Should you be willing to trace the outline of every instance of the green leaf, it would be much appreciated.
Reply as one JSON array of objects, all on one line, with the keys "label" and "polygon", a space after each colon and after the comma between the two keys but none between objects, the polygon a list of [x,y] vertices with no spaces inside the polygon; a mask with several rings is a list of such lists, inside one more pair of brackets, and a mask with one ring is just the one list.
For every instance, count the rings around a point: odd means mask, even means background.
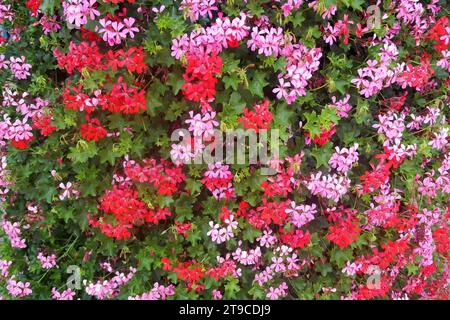
[{"label": "green leaf", "polygon": [[201,231],[189,231],[186,239],[193,245],[195,245],[201,240],[202,236],[202,235]]},{"label": "green leaf", "polygon": [[224,298],[227,299],[231,299],[236,298],[236,293],[240,291],[239,280],[238,278],[230,277],[228,277],[227,280],[227,284],[225,284],[224,289],[225,287],[224,294]]},{"label": "green leaf", "polygon": [[363,11],[362,4],[366,3],[363,1],[365,0],[350,0],[350,6],[357,11]]},{"label": "green leaf", "polygon": [[254,75],[249,85],[249,89],[252,94],[257,96],[261,98],[264,98],[264,94],[263,90],[264,88],[268,83],[265,79],[266,73],[258,70],[256,71],[255,71]]},{"label": "green leaf", "polygon": [[175,211],[178,216],[176,217],[182,219],[181,221],[184,221],[189,220],[193,217],[192,208],[192,203],[194,200],[189,195],[185,194],[182,194],[179,199],[176,200],[174,204],[175,206]]},{"label": "green leaf", "polygon": [[357,123],[357,124],[361,124],[366,123],[367,119],[368,121],[370,117],[371,116],[369,112],[369,104],[367,100],[364,100],[360,98],[358,98],[357,103],[356,112],[354,117]]},{"label": "green leaf", "polygon": [[96,145],[94,141],[87,142],[83,140],[80,140],[76,147],[71,147],[68,156],[69,160],[70,159],[75,163],[84,163],[89,159],[95,156],[96,155],[98,150]]},{"label": "green leaf", "polygon": [[334,150],[333,149],[333,143],[329,142],[326,143],[326,144],[320,147],[314,147],[311,153],[316,160],[316,169],[321,167],[322,166],[326,167],[327,168],[329,167],[328,162]]},{"label": "green leaf", "polygon": [[276,72],[285,70],[286,66],[287,66],[287,62],[285,58],[286,57],[281,57],[277,59],[273,66],[274,71]]},{"label": "green leaf", "polygon": [[296,11],[295,13],[290,15],[291,16],[292,16],[291,20],[293,24],[294,27],[298,27],[302,26],[303,23],[306,19],[301,11]]},{"label": "green leaf", "polygon": [[326,263],[322,264],[323,263],[319,263],[315,265],[317,271],[321,273],[323,275],[321,276],[325,276],[329,273],[333,271],[333,268],[331,264]]},{"label": "green leaf", "polygon": [[233,73],[229,76],[223,76],[222,79],[226,89],[230,88],[230,86],[233,90],[237,90],[239,85],[240,79],[238,74],[237,73]]},{"label": "green leaf", "polygon": [[54,13],[54,8],[60,5],[60,1],[62,0],[44,0],[40,6],[41,7],[39,7],[42,12],[47,14],[48,15],[53,15]]},{"label": "green leaf", "polygon": [[172,87],[172,91],[174,95],[178,94],[178,93],[181,89],[182,85],[186,82],[185,81],[179,74],[175,72],[171,72],[168,77],[168,79],[165,83]]},{"label": "green leaf", "polygon": [[336,113],[336,109],[334,108],[327,107],[322,109],[320,116],[314,111],[310,113],[304,113],[306,119],[306,123],[303,128],[309,132],[312,137],[318,136],[321,134],[322,130],[326,130],[330,129],[331,125],[335,124],[339,121],[340,117]]},{"label": "green leaf", "polygon": [[251,243],[254,243],[255,239],[258,237],[262,234],[261,230],[249,226],[245,228],[243,232],[243,240],[248,241]]},{"label": "green leaf", "polygon": [[352,260],[353,256],[353,254],[352,249],[348,248],[338,249],[339,248],[334,248],[331,252],[331,261],[336,263],[339,268],[343,268],[344,267],[346,262]]},{"label": "green leaf", "polygon": [[191,195],[195,196],[199,194],[201,191],[202,183],[193,179],[189,178],[186,181],[186,189],[189,189],[191,193]]}]

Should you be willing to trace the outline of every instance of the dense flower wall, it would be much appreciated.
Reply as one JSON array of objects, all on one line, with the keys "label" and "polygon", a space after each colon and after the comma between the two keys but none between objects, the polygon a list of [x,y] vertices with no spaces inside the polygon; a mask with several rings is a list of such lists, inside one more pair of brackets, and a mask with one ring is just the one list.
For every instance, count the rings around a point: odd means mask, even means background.
[{"label": "dense flower wall", "polygon": [[[313,0],[154,0],[0,0],[0,299],[449,299],[450,177],[449,111],[450,33],[448,1],[438,0]],[[234,161],[194,162],[210,148],[220,148],[214,132],[246,129],[260,137],[266,132],[277,132],[280,151],[266,162],[238,163]],[[191,137],[185,145],[173,141],[172,132],[182,129]]]}]

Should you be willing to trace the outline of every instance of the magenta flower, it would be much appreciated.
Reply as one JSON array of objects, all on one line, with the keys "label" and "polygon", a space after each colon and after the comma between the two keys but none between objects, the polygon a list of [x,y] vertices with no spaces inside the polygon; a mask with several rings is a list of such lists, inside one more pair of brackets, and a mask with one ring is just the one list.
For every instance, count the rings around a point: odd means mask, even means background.
[{"label": "magenta flower", "polygon": [[64,0],[62,3],[64,11],[64,15],[66,19],[66,21],[74,25],[78,28],[83,25],[84,25],[88,22],[88,18],[94,21],[96,16],[100,16],[100,12],[94,8],[97,2],[96,0]]},{"label": "magenta flower", "polygon": [[7,287],[8,293],[13,297],[19,297],[21,298],[32,294],[32,291],[30,287],[30,283],[28,282],[24,283],[20,281],[18,282],[14,279],[14,275],[12,278],[7,281]]},{"label": "magenta flower", "polygon": [[51,293],[52,291],[52,299],[57,300],[73,300],[75,296],[76,293],[69,288],[70,289],[65,290],[62,292],[61,293],[57,291],[57,289],[53,287]]},{"label": "magenta flower", "polygon": [[103,28],[99,29],[99,33],[102,34],[102,38],[104,41],[108,43],[108,45],[113,46],[121,43],[121,39],[125,39],[128,32],[123,23],[115,21],[103,19],[100,19],[99,22]]},{"label": "magenta flower", "polygon": [[10,67],[11,71],[17,79],[25,79],[27,78],[32,74],[28,71],[31,69],[31,65],[25,62],[25,58],[26,57],[23,56],[19,57],[11,57],[10,60]]},{"label": "magenta flower", "polygon": [[37,258],[41,265],[43,269],[50,269],[56,266],[56,255],[52,254],[53,255],[46,256],[41,252],[39,252]]}]

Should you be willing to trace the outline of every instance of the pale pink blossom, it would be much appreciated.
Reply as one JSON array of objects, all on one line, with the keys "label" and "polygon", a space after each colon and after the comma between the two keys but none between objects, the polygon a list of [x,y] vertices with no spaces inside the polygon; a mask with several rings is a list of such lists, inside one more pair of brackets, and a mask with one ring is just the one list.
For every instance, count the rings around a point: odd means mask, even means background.
[{"label": "pale pink blossom", "polygon": [[53,286],[51,293],[52,291],[52,299],[57,300],[74,300],[75,295],[76,293],[69,288],[70,289],[65,290],[62,292],[61,293],[57,291],[58,290],[54,287]]},{"label": "pale pink blossom", "polygon": [[56,266],[57,265],[56,260],[56,256],[57,255],[53,254],[46,256],[41,252],[39,252],[37,258],[43,269],[50,269]]},{"label": "pale pink blossom", "polygon": [[27,63],[24,56],[20,56],[22,57],[10,57],[10,61],[9,65],[11,71],[17,79],[26,79],[32,74],[28,71],[31,69],[31,65]]},{"label": "pale pink blossom", "polygon": [[17,297],[22,298],[24,297],[32,294],[32,291],[30,287],[30,283],[28,282],[23,283],[23,282],[15,280],[14,275],[12,278],[7,281],[7,285],[6,287],[8,291],[9,294],[13,297]]},{"label": "pale pink blossom", "polygon": [[64,11],[64,15],[67,22],[74,25],[79,28],[83,25],[87,24],[88,19],[95,20],[96,16],[100,16],[100,12],[94,8],[97,2],[96,0],[63,0],[62,4]]}]

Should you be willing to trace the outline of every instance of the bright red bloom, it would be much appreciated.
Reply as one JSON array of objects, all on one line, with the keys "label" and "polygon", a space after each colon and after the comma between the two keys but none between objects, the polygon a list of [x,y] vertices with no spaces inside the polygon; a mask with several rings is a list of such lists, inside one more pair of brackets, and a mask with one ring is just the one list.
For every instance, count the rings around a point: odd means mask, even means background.
[{"label": "bright red bloom", "polygon": [[192,230],[192,226],[190,222],[184,223],[177,221],[175,221],[175,227],[176,231],[180,234],[185,238],[188,236],[187,232],[191,230]]},{"label": "bright red bloom", "polygon": [[42,0],[28,0],[25,4],[25,6],[29,9],[32,16],[36,16],[38,12],[39,8],[42,3]]},{"label": "bright red bloom", "polygon": [[70,87],[70,84],[64,88],[62,95],[64,104],[66,108],[76,111],[85,111],[88,113],[92,112],[95,108],[86,105],[86,102],[89,97],[88,95],[82,92],[82,88],[81,84],[76,87]]},{"label": "bright red bloom", "polygon": [[380,297],[381,298],[386,296],[387,295],[392,284],[389,278],[385,276],[381,276],[379,282],[379,284],[375,285],[368,285],[370,284],[360,285],[360,286],[357,292],[356,297],[356,298],[365,300],[366,299],[372,299],[376,297]]},{"label": "bright red bloom", "polygon": [[[157,224],[162,220],[166,220],[172,213],[166,208],[161,208],[154,210],[149,209],[146,203],[139,199],[137,191],[132,186],[114,186],[112,190],[107,190],[100,200],[99,209],[104,215],[98,219],[89,216],[89,224],[93,227],[99,228],[106,236],[116,238],[117,240],[130,238],[132,229],[136,226],[140,226],[146,222],[148,223]],[[108,216],[114,217],[114,222],[109,222]]]},{"label": "bright red bloom", "polygon": [[186,281],[186,287],[189,292],[195,287],[196,292],[199,292],[204,289],[203,285],[198,284],[201,278],[205,276],[204,272],[203,267],[194,260],[187,261],[183,262],[179,262],[175,261],[171,262],[169,258],[164,257],[160,260],[163,264],[163,270],[166,270],[175,272],[178,279]]},{"label": "bright red bloom", "polygon": [[81,125],[80,129],[81,135],[85,140],[90,141],[99,141],[97,140],[102,139],[107,136],[107,132],[105,128],[101,126],[101,124],[99,120],[95,118],[92,119],[91,119],[86,123]]},{"label": "bright red bloom", "polygon": [[57,127],[51,125],[52,117],[49,115],[45,116],[34,116],[32,120],[33,121],[32,126],[32,128],[41,130],[40,131],[40,132],[43,136],[47,136],[51,133],[57,129]]},{"label": "bright red bloom", "polygon": [[193,283],[199,281],[204,275],[203,268],[194,261],[188,261],[186,262],[179,262],[177,266],[173,268],[174,272],[178,273],[177,274],[177,278],[178,278],[189,283]]},{"label": "bright red bloom", "polygon": [[272,114],[268,108],[269,104],[269,100],[264,100],[262,103],[254,105],[254,111],[250,111],[246,108],[243,109],[244,116],[239,118],[237,122],[242,123],[245,129],[254,129],[258,133],[260,129],[269,129],[269,125],[273,118]]},{"label": "bright red bloom", "polygon": [[221,208],[221,212],[219,214],[219,218],[221,221],[225,221],[225,220],[230,218],[230,217],[233,213],[225,206]]},{"label": "bright red bloom", "polygon": [[154,224],[158,224],[160,220],[161,221],[166,220],[168,219],[166,218],[171,216],[171,213],[168,208],[164,207],[165,208],[160,208],[156,210],[148,210],[144,216],[143,217],[146,222],[149,222]]},{"label": "bright red bloom", "polygon": [[372,172],[366,171],[363,176],[360,176],[360,179],[363,183],[363,187],[362,191],[365,193],[369,193],[374,191],[378,189],[389,180],[390,172],[390,166],[385,165],[380,165],[375,168],[372,164],[371,166],[373,170]]},{"label": "bright red bloom", "polygon": [[258,211],[253,208],[251,208],[249,204],[245,201],[241,201],[239,204],[239,207],[237,211],[237,217],[243,217],[254,227],[258,229],[262,229],[266,227],[267,227],[267,223],[265,221],[261,216]]},{"label": "bright red bloom", "polygon": [[285,212],[289,202],[291,201],[279,202],[275,202],[277,201],[269,202],[266,198],[262,198],[262,205],[257,208],[257,212],[258,211],[262,220],[268,225],[272,223],[279,225],[284,225],[289,215]]},{"label": "bright red bloom", "polygon": [[138,199],[137,191],[129,187],[120,187],[114,186],[112,190],[107,190],[101,199],[99,208],[106,214],[112,214],[119,222],[130,223],[136,222],[137,219],[141,219],[148,214],[148,208],[146,204]]},{"label": "bright red bloom", "polygon": [[[333,123],[330,128],[330,129],[327,130],[323,129],[318,137],[316,134],[312,139],[314,143],[317,144],[321,146],[325,144],[329,141],[330,141],[334,133],[336,133],[335,125]],[[309,132],[305,132],[306,136],[309,140],[311,138]]]},{"label": "bright red bloom", "polygon": [[228,276],[233,275],[236,269],[236,263],[232,260],[226,260],[217,267],[212,268],[206,271],[206,275],[216,280],[217,281],[222,278],[224,278]]},{"label": "bright red bloom", "polygon": [[103,63],[103,54],[100,53],[98,47],[95,42],[91,42],[90,44],[86,42],[82,42],[78,45],[73,42],[71,42],[69,46],[69,51],[66,55],[62,54],[57,48],[53,52],[57,58],[58,64],[60,68],[64,68],[70,75],[75,70],[82,73],[83,68],[87,68],[89,71],[106,69]]},{"label": "bright red bloom", "polygon": [[357,23],[356,25],[356,29],[355,34],[357,38],[361,38],[364,34],[365,33],[368,31],[368,28],[366,27],[363,28],[361,24],[362,23]]},{"label": "bright red bloom", "polygon": [[250,205],[245,201],[240,201],[238,205],[237,215],[238,217],[245,216],[247,215],[247,211],[250,207]]},{"label": "bright red bloom", "polygon": [[80,27],[81,37],[82,39],[88,41],[93,42],[98,41],[102,39],[98,34],[87,29],[82,26]]},{"label": "bright red bloom", "polygon": [[147,67],[144,61],[145,56],[143,52],[143,47],[136,48],[138,47],[131,47],[125,51],[122,49],[115,51],[109,50],[106,56],[108,60],[107,64],[114,70],[121,68],[126,67],[128,71],[132,72],[143,73],[147,68]]},{"label": "bright red bloom", "polygon": [[11,145],[12,145],[16,148],[20,150],[24,150],[24,149],[28,148],[30,141],[31,143],[34,139],[34,137],[29,138],[31,139],[22,140],[16,141],[18,140],[11,140]]},{"label": "bright red bloom", "polygon": [[339,35],[344,35],[344,38],[343,42],[344,44],[348,44],[349,36],[349,30],[348,26],[349,24],[353,24],[353,21],[349,21],[348,18],[348,14],[345,14],[344,16],[344,20],[340,25],[339,31]]},{"label": "bright red bloom", "polygon": [[282,233],[280,237],[280,239],[284,244],[288,245],[292,248],[295,249],[299,248],[303,249],[304,247],[310,243],[311,238],[310,234],[308,230],[307,229],[305,233],[303,230],[296,229],[291,230],[290,232],[286,232],[281,229],[280,232]]},{"label": "bright red bloom", "polygon": [[140,91],[133,87],[129,87],[126,83],[122,82],[122,78],[118,78],[118,83],[113,85],[110,92],[108,94],[104,95],[106,102],[103,106],[103,109],[107,109],[111,112],[127,114],[132,114],[137,113],[142,110],[146,110],[146,102],[144,89]]},{"label": "bright red bloom", "polygon": [[216,76],[221,74],[222,60],[219,56],[214,55],[210,56],[206,55],[202,56],[191,55],[187,57],[188,64],[183,77],[186,81],[182,86],[182,92],[186,99],[197,102],[206,101],[213,101],[216,90],[215,92],[215,86],[218,80],[217,80]]},{"label": "bright red bloom", "polygon": [[394,110],[399,111],[400,111],[403,106],[404,106],[408,93],[406,91],[405,93],[399,96],[390,98],[385,100],[383,104]]},{"label": "bright red bloom", "polygon": [[444,15],[437,21],[436,22],[433,27],[431,27],[428,33],[428,39],[433,40],[437,43],[435,44],[434,48],[436,49],[437,53],[441,53],[443,51],[447,50],[450,44],[445,42],[445,40],[440,38],[442,37],[446,35],[447,35],[447,29],[446,29],[449,25],[448,21],[448,17]]},{"label": "bright red bloom", "polygon": [[430,61],[423,59],[420,66],[415,66],[408,64],[405,71],[401,73],[400,77],[408,86],[416,88],[417,90],[425,86],[429,81],[430,77],[434,74],[434,70],[430,67]]},{"label": "bright red bloom", "polygon": [[404,238],[393,242],[391,241],[385,244],[382,244],[381,247],[384,251],[380,251],[377,247],[372,249],[373,253],[370,257],[363,257],[356,262],[361,263],[362,267],[359,272],[364,273],[370,268],[375,265],[381,269],[385,269],[389,267],[389,265],[395,262],[398,262],[402,256],[404,256],[409,248],[409,238]]},{"label": "bright red bloom", "polygon": [[264,190],[264,195],[269,197],[278,196],[286,197],[292,190],[291,183],[292,174],[283,172],[281,172],[274,177],[270,177],[266,180],[260,185]]},{"label": "bright red bloom", "polygon": [[403,162],[406,157],[405,155],[400,156],[400,157],[396,156],[395,151],[391,148],[387,146],[384,146],[383,149],[384,149],[384,153],[376,155],[375,156],[376,159],[380,159],[380,165],[383,165],[383,164],[385,160],[387,162],[384,165],[386,168],[396,168]]},{"label": "bright red bloom", "polygon": [[446,226],[444,226],[437,229],[433,232],[433,238],[436,244],[436,249],[437,251],[445,256],[449,256],[450,248],[450,229]]},{"label": "bright red bloom", "polygon": [[227,43],[230,48],[235,48],[239,46],[239,43],[237,39],[235,38],[229,38],[231,39],[227,39]]},{"label": "bright red bloom", "polygon": [[358,237],[361,230],[358,220],[355,218],[351,217],[346,219],[342,219],[335,225],[329,226],[329,233],[326,237],[327,239],[336,244],[341,248],[344,248],[348,246],[352,243],[356,241]]},{"label": "bright red bloom", "polygon": [[163,270],[171,270],[173,269],[171,265],[170,259],[166,258],[168,257],[163,257],[162,259],[161,257],[161,262],[163,265]]},{"label": "bright red bloom", "polygon": [[[416,216],[418,212],[417,207],[407,205],[408,209],[404,212],[400,214],[400,213],[392,217],[383,227],[387,228],[391,227],[395,229],[399,232],[406,231],[406,230],[414,228],[417,223]],[[396,210],[398,211],[400,203],[396,203],[395,211]]]},{"label": "bright red bloom", "polygon": [[179,186],[186,178],[181,167],[177,167],[162,158],[158,164],[155,159],[145,159],[142,165],[138,163],[129,163],[124,167],[124,172],[128,178],[129,178],[134,182],[145,183],[149,183],[156,189],[158,194],[163,195],[172,196],[177,191]]},{"label": "bright red bloom", "polygon": [[116,239],[116,240],[127,239],[131,237],[131,233],[130,231],[133,225],[128,223],[114,223],[114,224],[106,222],[102,220],[97,219],[88,214],[88,222],[91,227],[100,229],[102,233],[109,237]]},{"label": "bright red bloom", "polygon": [[327,220],[331,222],[338,222],[338,221],[352,217],[354,217],[357,212],[357,210],[341,206],[337,208],[330,208],[325,210]]}]

